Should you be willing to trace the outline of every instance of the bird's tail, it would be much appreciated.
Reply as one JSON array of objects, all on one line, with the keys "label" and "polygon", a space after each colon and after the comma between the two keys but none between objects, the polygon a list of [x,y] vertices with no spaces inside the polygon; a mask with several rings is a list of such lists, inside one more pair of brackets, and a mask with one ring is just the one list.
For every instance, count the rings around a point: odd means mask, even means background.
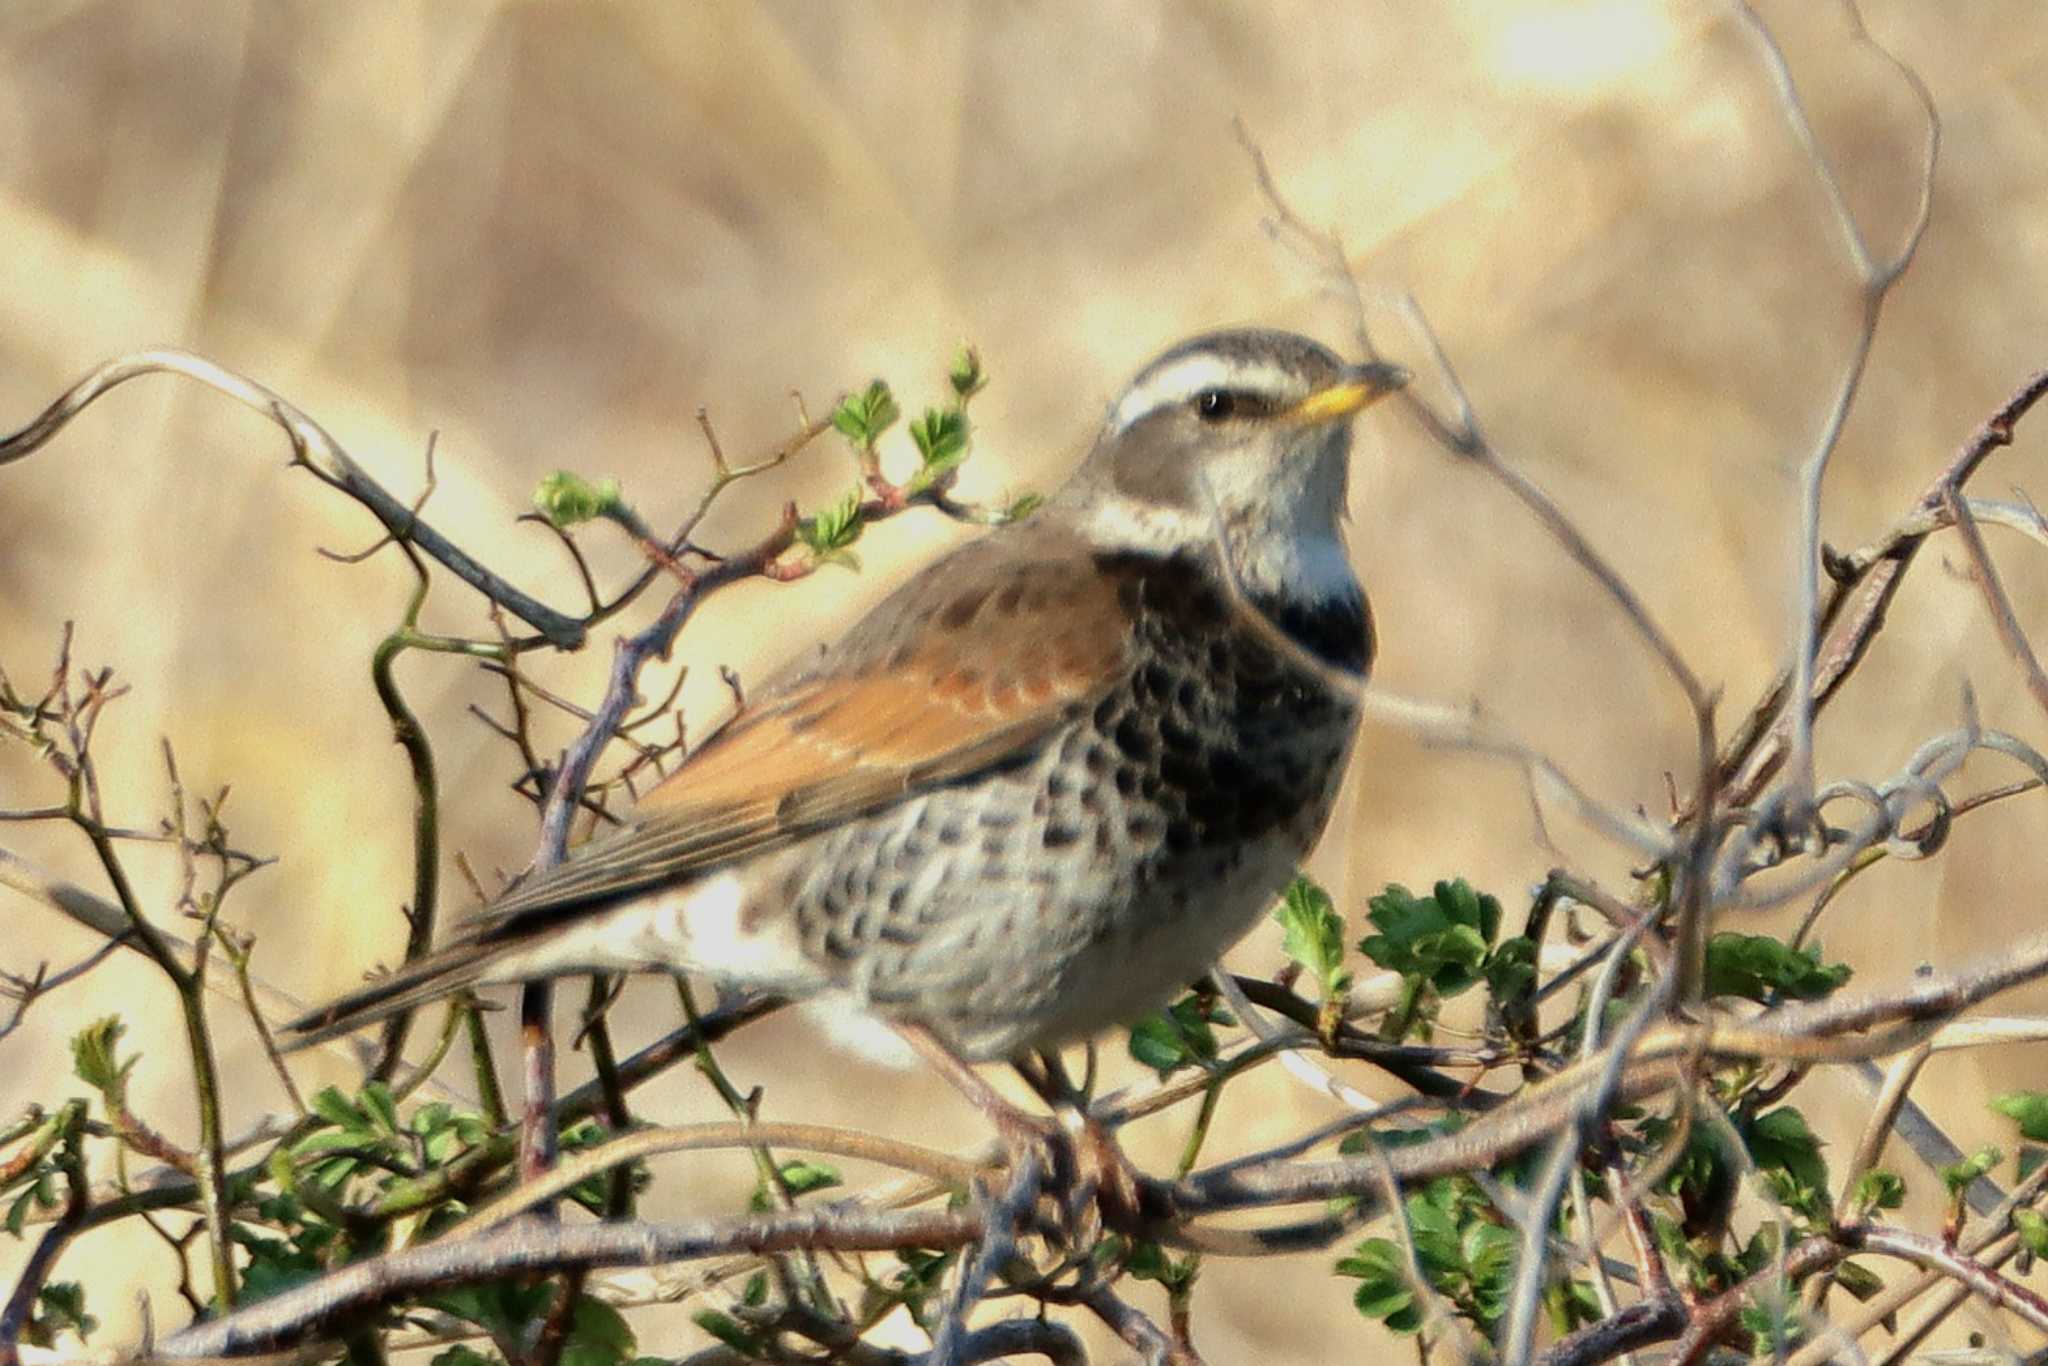
[{"label": "bird's tail", "polygon": [[508,942],[457,942],[423,957],[282,1025],[284,1051],[294,1051],[339,1038],[399,1013],[491,979],[496,964],[525,945],[516,940]]}]

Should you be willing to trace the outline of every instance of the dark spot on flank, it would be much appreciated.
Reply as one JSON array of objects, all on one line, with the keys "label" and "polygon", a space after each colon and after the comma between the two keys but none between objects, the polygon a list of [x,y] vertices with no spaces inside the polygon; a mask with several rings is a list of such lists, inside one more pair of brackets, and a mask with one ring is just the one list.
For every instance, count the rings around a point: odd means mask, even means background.
[{"label": "dark spot on flank", "polygon": [[1209,781],[1218,788],[1237,789],[1252,781],[1251,768],[1229,748],[1219,747],[1207,752],[1204,756]]},{"label": "dark spot on flank", "polygon": [[1166,782],[1183,791],[1196,791],[1205,788],[1206,770],[1198,758],[1178,751],[1170,751],[1160,758],[1159,771]]},{"label": "dark spot on flank", "polygon": [[1141,761],[1149,758],[1157,751],[1154,737],[1143,728],[1135,715],[1123,719],[1113,732],[1113,738],[1119,749],[1130,758]]},{"label": "dark spot on flank", "polygon": [[[1206,828],[1229,824],[1239,815],[1239,802],[1231,792],[1211,791],[1190,793],[1187,804],[1189,815]],[[1237,823],[1257,829],[1266,828],[1257,818],[1240,819]]]},{"label": "dark spot on flank", "polygon": [[1042,832],[1042,844],[1048,849],[1066,847],[1079,841],[1082,833],[1078,827],[1070,823],[1054,821],[1047,824]]}]

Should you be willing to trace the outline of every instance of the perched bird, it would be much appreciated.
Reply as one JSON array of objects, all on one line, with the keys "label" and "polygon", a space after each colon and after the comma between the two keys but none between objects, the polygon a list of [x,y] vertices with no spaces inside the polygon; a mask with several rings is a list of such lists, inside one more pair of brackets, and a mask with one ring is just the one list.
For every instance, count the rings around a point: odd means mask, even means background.
[{"label": "perched bird", "polygon": [[1115,403],[1085,463],[1033,516],[947,554],[881,602],[832,647],[759,686],[743,711],[640,800],[625,820],[476,912],[451,944],[290,1024],[302,1045],[341,1034],[461,987],[589,970],[690,970],[724,983],[846,1006],[887,1023],[920,1027],[965,1060],[1003,1059],[1077,1040],[1138,1017],[1199,976],[1258,920],[1323,829],[1344,764],[1374,640],[1367,604],[1342,544],[1351,416],[1405,380],[1390,364],[1349,365],[1307,337],[1244,329],[1195,337],[1152,360]]}]

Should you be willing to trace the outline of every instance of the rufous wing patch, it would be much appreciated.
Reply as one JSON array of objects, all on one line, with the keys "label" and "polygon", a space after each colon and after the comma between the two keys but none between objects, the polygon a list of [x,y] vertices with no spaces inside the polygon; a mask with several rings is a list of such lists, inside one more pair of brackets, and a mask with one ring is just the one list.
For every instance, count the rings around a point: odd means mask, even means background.
[{"label": "rufous wing patch", "polygon": [[565,863],[527,881],[487,908],[471,926],[487,937],[583,904],[598,902],[721,864],[1012,760],[1097,701],[1125,675],[1131,650],[1129,619],[1115,586],[1084,556],[1021,558],[981,552],[984,541],[922,576],[870,614],[850,637],[807,671],[771,683],[753,703],[640,800],[627,824],[572,853]]}]

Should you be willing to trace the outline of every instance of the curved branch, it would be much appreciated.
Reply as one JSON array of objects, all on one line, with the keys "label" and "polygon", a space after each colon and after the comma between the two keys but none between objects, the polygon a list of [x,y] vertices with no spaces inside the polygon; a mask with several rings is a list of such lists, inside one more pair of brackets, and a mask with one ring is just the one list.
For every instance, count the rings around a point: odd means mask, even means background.
[{"label": "curved branch", "polygon": [[175,374],[197,382],[239,402],[276,423],[292,442],[293,461],[365,506],[392,535],[411,542],[473,588],[538,631],[550,643],[567,651],[580,647],[587,635],[584,623],[548,607],[495,574],[433,528],[369,476],[316,421],[265,386],[198,355],[174,348],[124,354],[95,368],[18,431],[0,439],[0,467],[22,459],[44,446],[96,400],[125,381],[152,374]]},{"label": "curved branch", "polygon": [[753,1146],[767,1144],[870,1161],[923,1175],[964,1191],[973,1181],[978,1169],[972,1164],[939,1151],[850,1130],[805,1123],[740,1123],[734,1122],[642,1130],[604,1143],[556,1166],[542,1178],[523,1184],[477,1212],[463,1227],[470,1237],[506,1222],[596,1176],[629,1162],[666,1153]]},{"label": "curved branch", "polygon": [[733,1253],[763,1253],[794,1250],[883,1251],[904,1247],[955,1248],[981,1236],[981,1216],[971,1209],[880,1212],[833,1208],[729,1219],[704,1219],[671,1223],[614,1223],[567,1226],[529,1219],[484,1237],[429,1244],[347,1265],[226,1317],[194,1325],[159,1344],[158,1353],[167,1358],[234,1356],[276,1350],[311,1334],[331,1332],[346,1321],[409,1294],[507,1276],[601,1267],[645,1266]]}]

